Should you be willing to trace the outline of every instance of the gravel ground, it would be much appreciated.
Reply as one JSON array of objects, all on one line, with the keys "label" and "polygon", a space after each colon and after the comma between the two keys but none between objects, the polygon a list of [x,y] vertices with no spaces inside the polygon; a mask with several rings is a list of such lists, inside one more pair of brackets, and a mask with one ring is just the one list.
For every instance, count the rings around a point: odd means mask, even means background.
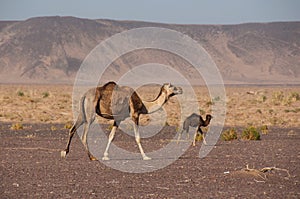
[{"label": "gravel ground", "polygon": [[[0,150],[1,164],[0,173],[1,179],[0,198],[300,198],[300,128],[283,129],[271,127],[267,135],[262,135],[260,141],[246,141],[238,140],[226,142],[219,140],[211,152],[204,158],[199,158],[200,142],[194,147],[190,146],[179,159],[164,168],[152,172],[142,173],[128,173],[113,169],[99,161],[90,161],[78,136],[76,135],[71,145],[71,151],[65,160],[60,157],[60,150],[64,148],[68,137],[68,132],[61,124],[24,124],[24,129],[18,130],[10,130],[11,123],[0,123]],[[160,133],[149,139],[142,139],[142,143],[146,153],[150,150],[156,150],[166,145],[174,135],[175,127],[164,127]],[[117,135],[114,141],[116,145],[129,151],[138,152],[134,138],[117,130]],[[246,165],[253,169],[261,169],[265,167],[274,167],[280,170],[271,170],[264,173],[252,171],[245,171]],[[130,161],[141,161],[138,159]]]}]

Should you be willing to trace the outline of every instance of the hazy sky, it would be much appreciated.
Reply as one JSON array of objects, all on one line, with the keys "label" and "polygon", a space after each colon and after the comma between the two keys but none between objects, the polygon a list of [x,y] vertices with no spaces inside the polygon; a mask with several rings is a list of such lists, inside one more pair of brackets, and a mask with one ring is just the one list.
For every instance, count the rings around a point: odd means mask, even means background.
[{"label": "hazy sky", "polygon": [[82,18],[99,19],[137,20],[158,22],[171,23],[198,24],[233,24],[251,22],[293,21],[300,21],[300,0],[183,0],[179,1],[173,0],[110,0],[105,1],[99,0],[89,0],[85,1],[71,0],[0,0],[0,20],[22,20],[39,16],[52,16],[56,15],[63,16],[73,16]]}]

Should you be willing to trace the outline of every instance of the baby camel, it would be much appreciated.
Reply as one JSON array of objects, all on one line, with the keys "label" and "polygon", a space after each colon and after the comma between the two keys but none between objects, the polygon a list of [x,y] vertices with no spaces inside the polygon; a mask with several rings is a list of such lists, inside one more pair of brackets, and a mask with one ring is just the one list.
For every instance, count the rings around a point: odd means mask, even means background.
[{"label": "baby camel", "polygon": [[204,121],[202,117],[199,115],[195,113],[192,114],[186,118],[183,125],[183,129],[179,134],[177,141],[177,143],[178,143],[180,139],[183,132],[186,131],[186,132],[189,137],[188,131],[189,133],[189,127],[197,127],[197,128],[194,134],[193,139],[193,146],[195,146],[195,142],[196,136],[198,132],[203,136],[203,143],[206,144],[205,138],[203,133],[200,127],[202,126],[205,127],[209,125],[210,121],[213,118],[210,114],[206,115],[206,120]]}]

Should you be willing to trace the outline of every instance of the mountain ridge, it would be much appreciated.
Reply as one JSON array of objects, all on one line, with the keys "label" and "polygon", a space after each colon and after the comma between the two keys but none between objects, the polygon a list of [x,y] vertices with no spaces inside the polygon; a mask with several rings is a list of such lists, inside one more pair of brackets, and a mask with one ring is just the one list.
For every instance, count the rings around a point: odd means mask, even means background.
[{"label": "mountain ridge", "polygon": [[[225,83],[230,84],[300,84],[300,22],[249,23],[234,25],[197,25],[167,24],[137,21],[121,21],[106,19],[85,19],[70,17],[51,16],[31,18],[24,21],[0,21],[0,83],[31,83],[35,82],[42,83],[72,83],[82,62],[92,49],[101,42],[113,35],[134,28],[149,27],[160,27],[175,30],[187,35],[201,44],[211,57],[218,67],[223,77]],[[136,64],[151,63],[155,62],[173,66],[195,83],[200,76],[194,75],[192,67],[185,61],[166,53],[143,50],[129,54],[113,62],[106,74],[106,78],[113,80],[118,78]]]}]

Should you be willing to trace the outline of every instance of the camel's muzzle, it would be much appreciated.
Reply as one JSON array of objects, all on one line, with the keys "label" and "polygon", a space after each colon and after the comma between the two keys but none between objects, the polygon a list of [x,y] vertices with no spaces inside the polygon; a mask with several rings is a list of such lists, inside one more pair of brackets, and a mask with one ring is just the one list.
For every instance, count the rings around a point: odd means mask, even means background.
[{"label": "camel's muzzle", "polygon": [[184,93],[183,92],[182,88],[180,87],[175,87],[174,92],[175,95],[180,94]]}]

